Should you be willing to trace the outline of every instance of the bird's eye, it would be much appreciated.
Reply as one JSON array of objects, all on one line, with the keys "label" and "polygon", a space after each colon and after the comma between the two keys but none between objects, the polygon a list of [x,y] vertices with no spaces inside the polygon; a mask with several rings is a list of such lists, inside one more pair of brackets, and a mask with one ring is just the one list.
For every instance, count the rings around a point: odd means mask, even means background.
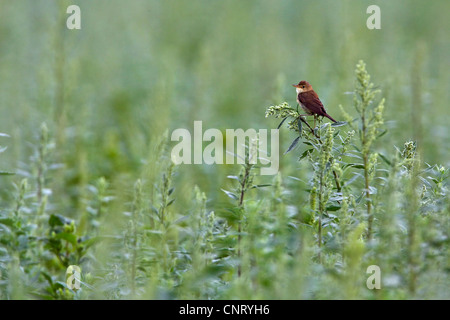
[{"label": "bird's eye", "polygon": [[305,88],[304,84],[302,87],[303,88]]}]

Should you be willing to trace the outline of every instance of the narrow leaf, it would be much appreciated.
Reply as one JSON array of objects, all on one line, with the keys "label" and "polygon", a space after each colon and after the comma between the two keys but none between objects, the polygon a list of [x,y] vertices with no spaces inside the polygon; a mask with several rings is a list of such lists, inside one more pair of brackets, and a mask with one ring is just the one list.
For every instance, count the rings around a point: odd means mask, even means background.
[{"label": "narrow leaf", "polygon": [[380,153],[377,154],[380,156],[380,157],[386,164],[391,165],[391,162],[387,157]]},{"label": "narrow leaf", "polygon": [[322,130],[328,126],[330,124],[327,122],[325,123],[324,124],[320,126],[320,130]]},{"label": "narrow leaf", "polygon": [[342,155],[344,156],[351,157],[359,159],[362,159],[362,157],[358,155],[350,153],[351,152],[347,152]]},{"label": "narrow leaf", "polygon": [[65,224],[70,224],[72,220],[69,219],[61,215],[56,214],[52,214],[49,218],[48,222],[51,227],[62,226]]},{"label": "narrow leaf", "polygon": [[281,129],[280,128],[285,121],[286,121],[288,117],[285,117],[278,126],[277,129]]},{"label": "narrow leaf", "polygon": [[338,205],[330,205],[328,206],[327,206],[326,210],[329,211],[336,211],[340,209],[342,207]]},{"label": "narrow leaf", "polygon": [[3,175],[14,175],[16,174],[12,172],[0,171],[0,176]]},{"label": "narrow leaf", "polygon": [[65,232],[61,232],[61,233],[56,234],[55,238],[57,239],[61,239],[66,241],[72,244],[72,245],[76,245],[77,243],[77,238],[75,234]]},{"label": "narrow leaf", "polygon": [[379,134],[378,134],[377,138],[379,138],[385,135],[388,131],[386,128],[384,131]]},{"label": "narrow leaf", "polygon": [[254,185],[250,188],[252,189],[255,188],[259,188],[271,186],[273,185],[269,184],[261,184],[259,185]]},{"label": "narrow leaf", "polygon": [[237,194],[236,196],[233,192],[222,189],[221,189],[226,195],[232,199],[237,200],[238,200]]},{"label": "narrow leaf", "polygon": [[344,166],[345,167],[350,167],[348,166],[359,169],[364,169],[364,165],[362,164],[354,163],[350,163]]},{"label": "narrow leaf", "polygon": [[309,150],[305,150],[299,158],[299,160],[301,160],[306,157],[308,153],[312,152],[314,149],[307,149]]},{"label": "narrow leaf", "polygon": [[300,136],[298,137],[294,140],[290,146],[286,151],[286,152],[283,153],[286,154],[295,148],[295,147],[298,143],[300,139]]},{"label": "narrow leaf", "polygon": [[347,125],[347,122],[345,121],[337,121],[339,122],[332,123],[331,126],[334,127],[338,127],[342,126]]},{"label": "narrow leaf", "polygon": [[358,173],[356,173],[353,177],[346,181],[343,186],[345,187],[346,186],[352,183],[357,179],[361,177],[362,177],[362,175]]},{"label": "narrow leaf", "polygon": [[13,219],[9,218],[0,218],[0,224],[2,224],[6,226],[13,227],[15,223]]}]

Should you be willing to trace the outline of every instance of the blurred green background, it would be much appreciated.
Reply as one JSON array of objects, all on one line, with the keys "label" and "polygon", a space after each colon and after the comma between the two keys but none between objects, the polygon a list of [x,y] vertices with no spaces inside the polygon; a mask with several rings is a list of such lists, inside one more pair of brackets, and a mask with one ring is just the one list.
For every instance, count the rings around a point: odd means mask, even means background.
[{"label": "blurred green background", "polygon": [[[51,181],[54,197],[68,197],[76,204],[80,187],[104,175],[118,194],[141,174],[143,163],[150,161],[153,141],[177,128],[192,129],[194,120],[202,120],[204,131],[208,128],[276,128],[278,121],[264,118],[264,112],[269,105],[286,101],[295,106],[295,93],[290,84],[307,79],[319,94],[328,112],[335,118],[340,118],[339,104],[353,114],[352,95],[348,94],[354,86],[354,67],[359,59],[364,59],[374,82],[380,86],[386,99],[386,126],[390,131],[381,147],[388,153],[408,139],[418,139],[421,143],[425,162],[449,164],[448,104],[449,98],[449,44],[448,40],[450,1],[271,1],[205,1],[140,1],[98,0],[92,1],[0,0],[0,131],[9,134],[12,138],[2,138],[1,145],[9,148],[1,157],[1,169],[22,173],[33,152],[41,123],[46,123],[55,142],[54,162],[64,164],[59,170],[62,179]],[[220,188],[226,184],[226,175],[236,170],[235,166],[183,165],[177,168],[178,207],[183,205],[183,196],[195,183],[213,199],[223,199]],[[81,7],[82,30],[68,30],[66,7],[75,3]],[[368,30],[366,7],[375,3],[381,7],[381,30]],[[292,157],[286,156],[282,158],[282,174],[291,175],[297,164]],[[281,134],[282,142],[281,151],[287,148],[292,137],[285,129]],[[19,177],[2,177],[0,184],[6,186]],[[7,199],[12,195],[2,190],[2,198]]]}]

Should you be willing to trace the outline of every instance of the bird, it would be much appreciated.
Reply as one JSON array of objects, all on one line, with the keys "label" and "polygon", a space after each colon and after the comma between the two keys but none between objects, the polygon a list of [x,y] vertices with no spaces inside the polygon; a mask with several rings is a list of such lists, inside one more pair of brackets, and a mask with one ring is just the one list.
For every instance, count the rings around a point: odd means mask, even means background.
[{"label": "bird", "polygon": [[302,116],[307,116],[314,115],[314,128],[315,126],[315,120],[317,116],[327,117],[332,121],[336,123],[337,121],[330,116],[326,111],[316,92],[312,88],[311,84],[306,81],[302,80],[297,84],[292,84],[296,88],[297,96],[297,101],[298,103],[306,113],[306,115],[299,115]]}]

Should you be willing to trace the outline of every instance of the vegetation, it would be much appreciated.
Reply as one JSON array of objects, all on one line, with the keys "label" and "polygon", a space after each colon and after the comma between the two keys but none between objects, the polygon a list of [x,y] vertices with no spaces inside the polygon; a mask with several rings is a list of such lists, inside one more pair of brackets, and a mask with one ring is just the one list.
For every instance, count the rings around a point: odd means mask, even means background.
[{"label": "vegetation", "polygon": [[[382,12],[382,30],[368,30],[365,26],[367,4],[348,1],[280,1],[136,1],[126,5],[120,1],[109,1],[107,9],[98,1],[32,1],[2,2],[0,13],[0,232],[0,299],[449,299],[449,147],[447,118],[449,50],[447,38],[449,2],[379,2]],[[201,120],[206,128],[280,128],[280,144],[285,151],[277,176],[259,176],[258,165],[250,161],[257,141],[247,140],[245,162],[239,165],[174,165],[171,159],[170,131],[177,128],[191,128],[194,120]],[[299,116],[292,84],[306,79],[315,87],[329,114],[340,122],[332,124],[322,118],[314,129],[310,120]],[[82,30],[65,29],[66,9],[69,4],[79,4],[82,14]],[[369,267],[375,265],[381,269],[381,289],[368,289]],[[72,265],[80,268],[80,288],[71,286]]]}]

